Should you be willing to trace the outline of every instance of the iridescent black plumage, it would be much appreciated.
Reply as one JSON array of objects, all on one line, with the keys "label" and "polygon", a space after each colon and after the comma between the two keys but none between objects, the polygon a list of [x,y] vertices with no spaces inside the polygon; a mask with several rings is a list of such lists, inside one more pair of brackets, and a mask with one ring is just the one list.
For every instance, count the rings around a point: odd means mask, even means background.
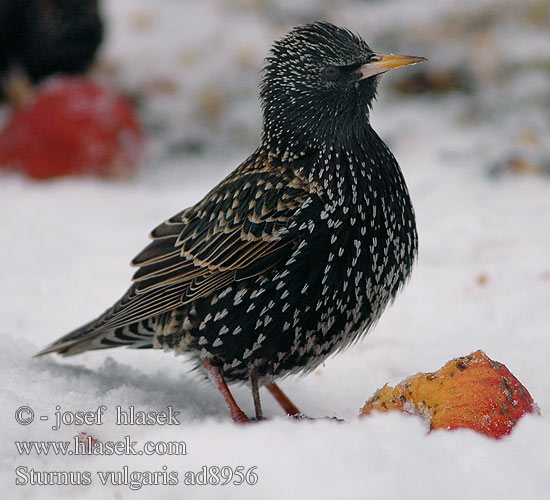
[{"label": "iridescent black plumage", "polygon": [[[217,384],[226,380],[269,384],[283,375],[311,370],[330,355],[352,343],[369,329],[408,278],[416,255],[417,239],[414,214],[402,173],[394,157],[369,124],[369,109],[376,91],[376,75],[392,67],[355,35],[325,22],[297,28],[275,44],[264,71],[261,88],[264,122],[262,144],[248,159],[198,203],[158,226],[152,233],[153,241],[132,261],[138,268],[132,286],[123,298],[99,318],[58,340],[43,351],[71,355],[87,350],[127,345],[138,348],[164,348],[187,353],[205,365],[218,367]],[[398,66],[420,61],[416,58],[409,58]]]}]

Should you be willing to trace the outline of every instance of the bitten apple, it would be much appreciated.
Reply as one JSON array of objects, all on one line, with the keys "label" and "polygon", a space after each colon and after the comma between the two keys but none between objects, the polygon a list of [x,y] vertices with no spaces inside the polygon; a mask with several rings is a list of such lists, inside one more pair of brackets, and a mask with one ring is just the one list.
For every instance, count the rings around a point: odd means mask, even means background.
[{"label": "bitten apple", "polygon": [[428,421],[431,429],[445,429],[470,428],[494,438],[499,438],[509,433],[519,418],[526,413],[539,412],[538,408],[528,391],[508,369],[504,364],[491,360],[483,351],[479,350],[469,355],[457,358],[450,361],[438,371],[430,373],[419,373],[404,380],[394,387],[386,385],[375,393],[366,403],[361,411],[361,416],[365,416],[376,410],[381,411],[399,410],[408,413],[419,415]]}]

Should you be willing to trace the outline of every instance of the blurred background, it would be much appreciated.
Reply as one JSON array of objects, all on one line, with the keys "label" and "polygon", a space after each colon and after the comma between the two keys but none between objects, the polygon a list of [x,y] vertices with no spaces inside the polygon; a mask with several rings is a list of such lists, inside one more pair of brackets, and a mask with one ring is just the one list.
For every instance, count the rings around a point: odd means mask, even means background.
[{"label": "blurred background", "polygon": [[[550,347],[550,1],[539,0],[0,0],[0,207],[2,235],[0,249],[0,378],[3,382],[0,428],[6,429],[6,442],[18,439],[61,439],[41,424],[17,427],[12,410],[31,403],[37,416],[50,414],[57,403],[64,409],[91,409],[122,404],[155,411],[173,404],[188,428],[162,437],[190,439],[190,456],[155,463],[127,457],[85,457],[87,470],[158,469],[163,464],[198,470],[205,464],[258,464],[262,481],[248,494],[256,498],[288,498],[289,489],[304,498],[347,498],[341,490],[368,492],[374,498],[392,498],[404,490],[409,498],[426,498],[427,486],[444,498],[479,492],[478,498],[547,498],[550,380],[547,367]],[[517,432],[498,445],[463,434],[424,436],[425,428],[393,419],[329,427],[274,427],[283,416],[272,399],[262,398],[265,413],[274,419],[246,436],[234,426],[219,424],[228,416],[222,400],[208,384],[201,383],[184,358],[149,350],[120,349],[87,353],[71,358],[31,358],[39,349],[101,313],[126,291],[134,271],[127,263],[146,245],[149,230],[198,200],[257,147],[262,127],[257,91],[260,70],[271,43],[296,25],[319,20],[331,21],[361,34],[374,50],[428,57],[427,62],[383,75],[370,121],[401,164],[417,216],[420,254],[410,282],[367,337],[305,377],[282,380],[282,388],[310,416],[336,415],[353,422],[366,399],[386,383],[393,385],[411,374],[436,370],[450,359],[481,349],[506,366],[526,386],[543,411],[543,416],[522,419]],[[80,467],[73,457],[38,456],[28,463],[40,471]],[[8,459],[0,469],[0,483],[14,486],[13,469],[25,462],[10,443],[1,450]],[[74,496],[93,499],[124,495],[120,490],[79,489]],[[247,386],[232,391],[246,413],[254,412]],[[58,490],[33,488],[5,496],[56,497]],[[159,440],[161,428],[133,429],[131,438]],[[111,439],[121,434],[114,424],[97,437]],[[223,498],[231,498],[225,489],[213,489]],[[305,488],[316,484],[315,496]]]},{"label": "blurred background", "polygon": [[410,0],[233,0],[0,0],[0,64],[5,92],[12,95],[1,107],[0,126],[7,121],[13,101],[21,101],[20,82],[13,91],[13,74],[23,71],[34,84],[60,73],[82,74],[111,87],[130,100],[142,125],[148,154],[133,160],[149,171],[170,165],[179,169],[192,168],[186,157],[226,155],[251,152],[258,142],[261,128],[257,91],[259,72],[271,43],[296,25],[324,19],[359,32],[376,51],[426,56],[430,62],[385,76],[380,87],[380,104],[375,106],[373,120],[390,144],[406,139],[415,143],[419,126],[434,134],[421,147],[437,147],[442,119],[457,137],[439,151],[443,164],[475,164],[488,174],[550,174],[550,3],[546,0],[426,0],[421,3]]}]

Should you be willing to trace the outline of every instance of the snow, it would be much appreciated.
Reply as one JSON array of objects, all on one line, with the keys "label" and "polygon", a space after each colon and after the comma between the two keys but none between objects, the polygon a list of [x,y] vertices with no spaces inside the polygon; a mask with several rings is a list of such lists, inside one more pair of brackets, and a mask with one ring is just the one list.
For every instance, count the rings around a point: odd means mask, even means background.
[{"label": "snow", "polygon": [[[421,5],[407,1],[346,3],[339,10],[330,1],[278,2],[270,8],[259,2],[240,0],[233,9],[216,0],[198,2],[111,0],[104,2],[111,31],[103,52],[104,71],[129,92],[149,95],[139,108],[153,134],[149,162],[135,180],[114,182],[71,178],[38,184],[13,175],[0,176],[0,210],[3,215],[0,356],[2,450],[0,478],[4,498],[172,498],[331,499],[510,498],[547,499],[550,488],[550,419],[550,376],[546,367],[550,351],[550,201],[548,176],[516,173],[500,168],[512,153],[536,163],[549,158],[547,90],[543,76],[544,26],[529,13],[542,2],[504,2],[482,35],[460,32],[477,15],[494,11],[499,2],[426,2]],[[369,335],[306,377],[285,379],[280,385],[303,412],[313,417],[337,416],[347,421],[289,421],[266,391],[261,394],[268,421],[247,427],[233,424],[219,395],[183,358],[156,351],[110,350],[64,359],[54,356],[36,359],[31,356],[55,338],[98,315],[124,292],[133,273],[127,262],[147,243],[146,234],[160,222],[198,200],[250,152],[258,138],[260,110],[255,97],[258,69],[271,40],[309,17],[333,20],[365,34],[372,47],[429,56],[429,64],[456,65],[476,46],[495,58],[493,67],[476,70],[472,92],[402,96],[391,90],[398,75],[384,75],[372,118],[373,126],[390,146],[403,167],[417,214],[421,253],[410,283]],[[428,433],[422,420],[408,415],[382,414],[358,420],[359,407],[382,385],[394,385],[411,374],[436,370],[450,359],[480,349],[504,364],[525,385],[542,410],[542,416],[525,415],[509,436],[497,442],[468,430]],[[104,442],[122,440],[127,434],[136,442],[185,441],[186,456],[89,456],[19,455],[14,441],[69,441],[82,430]],[[257,485],[183,485],[186,471],[199,472],[203,466],[257,467]],[[131,471],[178,471],[178,486],[145,486],[135,491],[128,486],[101,485],[97,471],[120,471],[125,466]],[[91,470],[91,486],[17,486],[15,468],[21,466],[41,471]],[[179,426],[116,426],[115,406],[158,412],[170,406],[179,412]],[[52,431],[57,404],[63,412],[108,407],[102,426],[64,426]],[[31,406],[36,417],[31,425],[17,425],[14,412],[21,406]],[[234,394],[246,413],[254,413],[248,387],[234,387]],[[432,37],[447,36],[438,44]]]}]

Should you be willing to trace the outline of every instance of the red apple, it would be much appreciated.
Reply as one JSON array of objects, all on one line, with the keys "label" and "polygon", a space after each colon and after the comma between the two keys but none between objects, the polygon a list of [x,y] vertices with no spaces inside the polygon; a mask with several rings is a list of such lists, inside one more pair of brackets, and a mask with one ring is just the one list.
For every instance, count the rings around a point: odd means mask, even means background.
[{"label": "red apple", "polygon": [[112,88],[80,77],[68,77],[64,76],[49,80],[40,86],[20,104],[14,107],[0,136],[0,167],[20,171],[35,179],[42,179],[70,175],[95,175],[107,177],[131,176],[143,157],[144,145],[143,133],[135,113],[130,103]]}]

